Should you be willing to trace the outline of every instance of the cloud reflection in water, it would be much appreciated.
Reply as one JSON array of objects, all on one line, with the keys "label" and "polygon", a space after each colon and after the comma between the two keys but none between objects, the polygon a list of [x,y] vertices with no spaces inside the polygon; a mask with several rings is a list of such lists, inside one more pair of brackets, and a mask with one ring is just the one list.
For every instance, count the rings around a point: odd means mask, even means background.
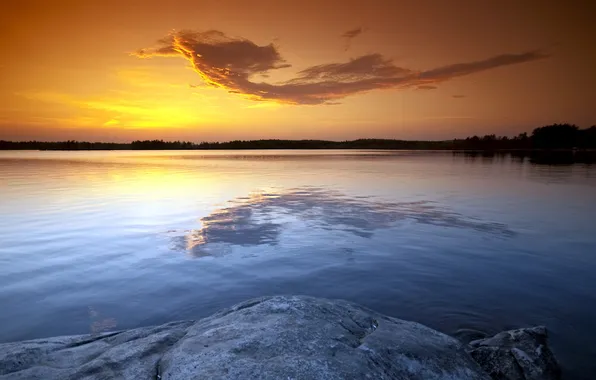
[{"label": "cloud reflection in water", "polygon": [[317,188],[297,188],[278,193],[263,193],[239,198],[230,202],[228,207],[220,209],[205,217],[201,218],[202,228],[185,232],[183,236],[173,236],[174,249],[185,250],[195,257],[218,255],[230,252],[230,246],[277,245],[283,228],[290,228],[292,224],[306,224],[309,231],[343,231],[362,238],[372,238],[376,230],[394,227],[398,222],[405,221],[443,227],[471,229],[479,232],[506,237],[514,236],[513,232],[505,224],[484,221],[468,217],[441,207],[430,201],[402,202],[381,202],[368,197],[350,197],[335,191]]}]

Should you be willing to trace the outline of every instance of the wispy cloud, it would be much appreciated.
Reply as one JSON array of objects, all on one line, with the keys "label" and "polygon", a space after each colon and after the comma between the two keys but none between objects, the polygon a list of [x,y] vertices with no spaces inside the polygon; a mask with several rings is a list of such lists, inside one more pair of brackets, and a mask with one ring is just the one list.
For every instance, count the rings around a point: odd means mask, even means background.
[{"label": "wispy cloud", "polygon": [[457,94],[456,95],[452,95],[452,97],[457,99],[461,99],[466,97],[465,95]]},{"label": "wispy cloud", "polygon": [[[536,50],[519,53],[503,54],[476,61],[451,64],[428,70],[418,70],[396,66],[392,60],[377,53],[362,56],[343,63],[329,63],[314,66],[298,72],[296,78],[280,83],[270,83],[256,80],[254,76],[266,74],[272,71],[292,67],[283,58],[274,44],[259,45],[247,39],[231,37],[219,31],[212,30],[204,32],[184,31],[174,32],[159,41],[156,47],[139,50],[132,55],[143,58],[160,56],[171,57],[182,57],[190,62],[194,70],[207,85],[224,89],[231,93],[239,94],[258,101],[272,101],[291,104],[329,104],[351,95],[381,89],[412,88],[430,89],[441,83],[455,78],[505,66],[534,61],[549,57],[546,53]],[[353,38],[362,32],[355,29],[344,34]]]},{"label": "wispy cloud", "polygon": [[102,124],[105,126],[107,126],[118,125],[120,123],[119,120],[115,119],[111,119],[106,122]]},{"label": "wispy cloud", "polygon": [[429,116],[427,117],[423,117],[423,119],[430,120],[447,120],[451,119],[460,120],[473,120],[477,119],[476,117],[464,116]]},{"label": "wispy cloud", "polygon": [[364,31],[365,30],[361,27],[357,27],[359,28],[352,29],[347,31],[340,36],[346,40],[346,44],[344,50],[347,51],[351,46],[351,44],[352,40],[361,35]]},{"label": "wispy cloud", "polygon": [[445,66],[423,72],[419,75],[421,80],[428,79],[432,81],[442,81],[450,79],[454,77],[462,76],[471,74],[504,66],[522,63],[548,57],[545,53],[537,50],[516,54],[502,54],[482,60],[464,63],[458,63]]},{"label": "wispy cloud", "polygon": [[434,90],[438,88],[437,86],[429,85],[421,85],[416,88],[419,90]]},{"label": "wispy cloud", "polygon": [[[48,92],[32,92],[19,94],[28,99],[61,105],[72,106],[85,111],[86,116],[79,116],[67,118],[44,118],[39,122],[66,125],[85,125],[110,127],[117,126],[132,128],[146,128],[173,125],[184,126],[195,125],[202,120],[201,116],[187,111],[193,104],[193,99],[189,97],[178,99],[178,102],[167,103],[163,101],[163,97],[159,97],[144,99],[133,99],[126,100],[119,96],[107,96],[83,98],[69,94]],[[209,104],[208,104],[200,110],[209,114]],[[134,93],[124,93],[124,95],[134,95]]]},{"label": "wispy cloud", "polygon": [[353,29],[349,30],[342,34],[342,36],[343,38],[352,39],[358,36],[364,32],[362,31],[364,31],[362,27],[360,27]]}]

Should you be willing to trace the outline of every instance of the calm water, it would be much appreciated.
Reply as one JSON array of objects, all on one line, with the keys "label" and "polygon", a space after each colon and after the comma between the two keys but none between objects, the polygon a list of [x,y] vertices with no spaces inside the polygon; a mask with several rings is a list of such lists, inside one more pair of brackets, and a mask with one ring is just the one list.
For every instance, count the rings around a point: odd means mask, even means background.
[{"label": "calm water", "polygon": [[430,152],[246,151],[236,152],[0,152],[0,342],[146,326],[179,319],[195,319],[251,297],[276,294],[303,294],[352,300],[396,317],[418,321],[466,341],[509,328],[545,324],[550,329],[552,346],[569,378],[593,378],[596,364],[596,165],[544,166],[508,157],[472,157]]}]

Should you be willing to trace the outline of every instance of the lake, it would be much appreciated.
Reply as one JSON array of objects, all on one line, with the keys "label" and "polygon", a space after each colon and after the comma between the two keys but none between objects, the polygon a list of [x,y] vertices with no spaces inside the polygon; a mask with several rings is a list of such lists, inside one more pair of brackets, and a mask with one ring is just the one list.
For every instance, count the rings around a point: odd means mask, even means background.
[{"label": "lake", "polygon": [[542,165],[521,157],[456,154],[448,152],[368,151],[192,151],[36,152],[0,152],[0,342],[61,335],[91,333],[159,324],[174,320],[199,318],[251,297],[278,294],[301,294],[351,300],[395,317],[417,321],[466,341],[507,329],[543,324],[549,328],[552,348],[562,364],[566,379],[589,379],[596,369],[596,164]]}]

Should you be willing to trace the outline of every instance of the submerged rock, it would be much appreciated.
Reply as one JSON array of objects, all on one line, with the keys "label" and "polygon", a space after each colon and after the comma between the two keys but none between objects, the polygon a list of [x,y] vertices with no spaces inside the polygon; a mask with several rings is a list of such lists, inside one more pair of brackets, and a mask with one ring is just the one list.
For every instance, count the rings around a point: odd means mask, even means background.
[{"label": "submerged rock", "polygon": [[482,368],[494,379],[519,380],[557,380],[561,378],[560,368],[547,343],[547,332],[544,326],[520,329],[502,332],[490,338],[472,341],[469,353]]},{"label": "submerged rock", "polygon": [[156,327],[141,328],[95,336],[77,336],[42,339],[16,343],[0,344],[0,379],[204,379],[457,379],[491,379],[465,350],[465,346],[453,338],[419,324],[388,317],[349,302],[298,296],[277,296],[260,298],[245,302],[201,320],[171,323]]}]

